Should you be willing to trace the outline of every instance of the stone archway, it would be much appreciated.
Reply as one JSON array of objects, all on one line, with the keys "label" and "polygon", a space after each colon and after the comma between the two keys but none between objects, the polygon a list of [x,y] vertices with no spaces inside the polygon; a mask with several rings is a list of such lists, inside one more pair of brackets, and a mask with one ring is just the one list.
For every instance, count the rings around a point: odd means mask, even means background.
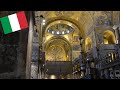
[{"label": "stone archway", "polygon": [[66,40],[64,39],[66,38],[60,37],[62,38],[58,37],[55,37],[53,38],[47,42],[46,42],[44,47],[46,55],[46,60],[51,61],[51,60],[54,61],[55,59],[55,55],[57,60],[58,61],[69,61],[73,58],[71,57],[72,51],[71,46],[69,42]]},{"label": "stone archway", "polygon": [[[55,18],[52,18],[47,21],[46,24],[43,28],[43,32],[42,32],[43,38],[44,37],[48,27],[50,27],[52,23],[57,22],[58,21],[59,22],[59,21],[62,21],[63,24],[65,22],[65,24],[68,24],[68,25],[71,24],[73,28],[76,28],[76,30],[79,30],[79,34],[84,38],[85,37],[85,32],[84,31],[80,29],[80,26],[77,21],[70,18],[66,18],[66,17],[55,17]],[[66,23],[67,22],[67,23]]]}]

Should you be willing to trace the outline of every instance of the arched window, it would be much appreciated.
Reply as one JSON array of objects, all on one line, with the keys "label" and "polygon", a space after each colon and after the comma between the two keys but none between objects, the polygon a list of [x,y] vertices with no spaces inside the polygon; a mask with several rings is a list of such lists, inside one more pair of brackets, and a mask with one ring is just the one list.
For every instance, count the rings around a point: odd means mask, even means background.
[{"label": "arched window", "polygon": [[118,59],[117,53],[113,52],[110,53],[109,52],[106,56],[106,59],[108,63]]},{"label": "arched window", "polygon": [[106,30],[104,33],[103,37],[104,43],[105,44],[115,44],[116,42],[115,36],[113,32],[109,30]]}]

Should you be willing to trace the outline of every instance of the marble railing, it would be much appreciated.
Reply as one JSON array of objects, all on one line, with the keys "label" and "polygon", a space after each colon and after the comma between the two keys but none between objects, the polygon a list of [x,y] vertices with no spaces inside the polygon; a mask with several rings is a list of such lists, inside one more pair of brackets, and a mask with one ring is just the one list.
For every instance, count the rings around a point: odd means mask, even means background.
[{"label": "marble railing", "polygon": [[99,48],[99,49],[108,50],[112,50],[117,49],[118,45],[114,44],[101,44]]},{"label": "marble railing", "polygon": [[48,61],[47,60],[46,65],[45,67],[49,70],[48,71],[47,73],[52,74],[57,74],[70,73],[72,72],[72,62],[70,61],[55,61],[57,62],[52,61]]},{"label": "marble railing", "polygon": [[114,61],[113,61],[109,63],[105,63],[101,65],[101,69],[107,68],[120,64],[120,60],[116,60]]}]

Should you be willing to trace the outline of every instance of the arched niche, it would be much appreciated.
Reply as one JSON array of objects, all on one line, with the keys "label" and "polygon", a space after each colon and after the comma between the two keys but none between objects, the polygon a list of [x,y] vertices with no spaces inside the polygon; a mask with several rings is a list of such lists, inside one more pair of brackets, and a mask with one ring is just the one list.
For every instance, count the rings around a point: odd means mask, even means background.
[{"label": "arched niche", "polygon": [[105,32],[104,30],[103,39],[104,44],[115,44],[116,42],[115,36],[113,32],[110,30],[106,30]]}]

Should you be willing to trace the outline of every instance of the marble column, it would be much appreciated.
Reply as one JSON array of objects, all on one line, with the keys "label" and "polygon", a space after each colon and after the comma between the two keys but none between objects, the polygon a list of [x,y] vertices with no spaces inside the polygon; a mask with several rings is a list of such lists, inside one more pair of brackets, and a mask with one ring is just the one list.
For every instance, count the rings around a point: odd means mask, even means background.
[{"label": "marble column", "polygon": [[120,35],[119,26],[118,25],[114,25],[113,28],[115,32],[116,39],[118,46],[118,53],[120,58],[120,48],[119,50],[120,44],[120,37],[119,33]]},{"label": "marble column", "polygon": [[117,44],[120,44],[120,40],[119,31],[119,26],[118,25],[114,25],[113,28],[114,29],[116,38]]},{"label": "marble column", "polygon": [[31,62],[32,56],[31,58],[32,54],[32,44],[33,36],[33,32],[34,28],[33,21],[32,11],[28,12],[30,13],[30,17],[29,26],[28,38],[27,51],[26,65],[26,79],[30,79],[31,73]]}]

